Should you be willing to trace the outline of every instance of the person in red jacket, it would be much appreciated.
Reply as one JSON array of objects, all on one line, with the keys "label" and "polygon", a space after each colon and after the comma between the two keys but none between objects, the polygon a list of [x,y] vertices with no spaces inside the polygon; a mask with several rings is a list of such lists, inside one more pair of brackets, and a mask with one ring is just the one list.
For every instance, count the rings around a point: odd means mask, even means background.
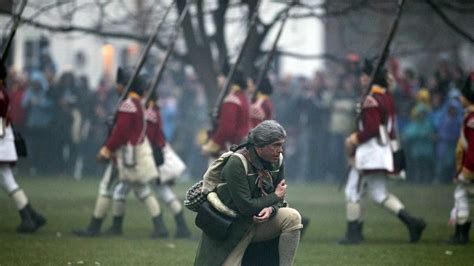
[{"label": "person in red jacket", "polygon": [[[396,215],[406,226],[409,232],[410,243],[418,242],[426,225],[422,219],[411,216],[397,197],[386,190],[386,181],[389,174],[395,170],[391,145],[396,138],[395,125],[395,107],[393,99],[388,89],[387,75],[385,70],[381,70],[376,74],[369,94],[364,97],[361,112],[358,123],[358,130],[347,138],[345,143],[348,154],[355,157],[355,161],[348,178],[345,190],[346,202],[347,228],[345,236],[339,240],[339,244],[357,244],[363,240],[362,231],[362,224],[361,201],[366,189],[370,192],[372,200],[390,212]],[[373,67],[367,60],[360,78],[362,87],[368,88]]]},{"label": "person in red jacket", "polygon": [[250,129],[249,103],[245,91],[247,87],[246,80],[242,72],[236,71],[231,81],[231,89],[229,93],[225,98],[219,111],[218,126],[210,136],[208,140],[202,147],[202,154],[209,155],[215,157],[220,153],[228,149],[233,144],[239,144],[247,135]]},{"label": "person in red jacket", "polygon": [[466,111],[461,130],[461,134],[456,147],[456,156],[457,174],[455,178],[456,187],[454,193],[455,204],[454,209],[455,231],[449,242],[453,244],[467,244],[469,241],[469,233],[471,225],[469,199],[474,196],[474,72],[471,72],[464,86],[461,91],[462,95],[460,97],[461,103]]},{"label": "person in red jacket", "polygon": [[34,210],[29,201],[25,193],[17,183],[13,175],[12,167],[16,162],[18,158],[14,140],[14,136],[10,118],[10,100],[6,91],[6,82],[7,72],[5,66],[0,63],[0,168],[1,182],[2,186],[12,199],[19,211],[21,221],[16,229],[18,233],[32,233],[45,224],[46,220],[43,216]]},{"label": "person in red jacket", "polygon": [[[159,108],[156,104],[157,99],[155,91],[153,92],[147,104],[147,109],[145,110],[146,128],[146,135],[152,147],[155,163],[158,167],[169,162],[165,161],[164,149],[167,144],[162,128],[162,121]],[[174,214],[176,225],[176,229],[175,238],[187,238],[191,236],[185,220],[182,205],[176,194],[172,191],[170,182],[162,183],[160,177],[152,184],[156,189],[156,193],[169,207]],[[114,204],[113,208],[114,218],[112,227],[107,230],[107,234],[118,235],[122,234],[122,224],[125,211],[125,201],[129,191],[130,190],[125,188],[126,184],[121,184],[114,190]],[[168,232],[163,222],[160,237],[168,237]],[[169,149],[172,147],[166,147]]]},{"label": "person in red jacket", "polygon": [[256,99],[252,99],[253,101],[250,106],[250,110],[251,128],[253,128],[263,121],[267,120],[271,120],[273,117],[273,105],[270,97],[273,91],[272,85],[269,79],[266,77],[262,79],[260,85],[259,83],[259,88],[256,88],[258,91],[256,95]]},{"label": "person in red jacket", "polygon": [[[133,188],[136,196],[145,203],[151,215],[154,229],[152,233],[152,237],[157,237],[161,235],[164,227],[164,225],[158,202],[151,189],[148,184],[148,182],[158,177],[158,172],[152,155],[152,151],[149,143],[145,135],[146,125],[144,122],[144,111],[141,103],[141,99],[146,83],[141,75],[135,79],[127,96],[120,104],[112,130],[97,156],[98,161],[113,161],[118,170],[118,178],[123,185],[128,189]],[[99,191],[99,196],[96,204],[94,213],[89,226],[86,230],[78,230],[73,232],[79,236],[97,236],[100,232],[100,228],[110,205],[113,188],[113,182],[111,178],[104,175]],[[119,69],[117,76],[117,92],[120,94],[124,93],[125,85],[128,81],[131,75],[123,72]]]}]

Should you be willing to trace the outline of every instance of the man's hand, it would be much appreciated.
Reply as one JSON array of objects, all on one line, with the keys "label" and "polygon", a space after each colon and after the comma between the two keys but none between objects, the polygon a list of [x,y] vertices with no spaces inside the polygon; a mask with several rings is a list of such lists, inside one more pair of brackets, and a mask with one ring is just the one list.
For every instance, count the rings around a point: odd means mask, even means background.
[{"label": "man's hand", "polygon": [[276,194],[278,198],[283,199],[285,198],[286,194],[286,190],[287,186],[285,180],[282,180],[277,186],[275,190],[275,194]]},{"label": "man's hand", "polygon": [[111,153],[109,149],[107,147],[103,146],[100,150],[96,157],[96,160],[99,162],[105,162],[111,159]]},{"label": "man's hand", "polygon": [[356,146],[358,145],[357,135],[354,133],[350,135],[350,136],[346,138],[345,143],[345,147],[347,155],[350,157],[354,155]]},{"label": "man's hand", "polygon": [[206,156],[217,154],[220,149],[220,148],[219,144],[215,143],[212,139],[209,139],[201,148],[201,153]]},{"label": "man's hand", "polygon": [[253,221],[256,223],[262,223],[268,221],[273,211],[273,208],[271,207],[266,207],[259,212],[258,216],[253,216]]}]

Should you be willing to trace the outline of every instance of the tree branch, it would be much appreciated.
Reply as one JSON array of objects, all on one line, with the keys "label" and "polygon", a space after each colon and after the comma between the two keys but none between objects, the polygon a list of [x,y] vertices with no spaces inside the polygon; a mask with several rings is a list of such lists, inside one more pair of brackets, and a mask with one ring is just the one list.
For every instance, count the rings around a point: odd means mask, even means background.
[{"label": "tree branch", "polygon": [[456,32],[472,43],[474,43],[474,39],[471,35],[464,31],[460,28],[450,19],[447,16],[439,7],[430,0],[426,0],[427,4],[432,8],[445,23]]},{"label": "tree branch", "polygon": [[229,0],[221,0],[218,7],[212,14],[214,22],[215,28],[214,40],[216,44],[218,51],[218,57],[219,55],[218,62],[220,68],[225,64],[228,64],[228,58],[227,56],[228,52],[225,40],[225,17],[229,4]]},{"label": "tree branch", "polygon": [[[55,26],[44,23],[39,22],[34,20],[22,17],[20,19],[21,23],[37,28],[43,29],[49,31],[59,33],[81,32],[83,33],[90,34],[102,37],[106,37],[111,38],[132,40],[144,43],[148,40],[149,36],[140,36],[122,31],[103,31],[92,28],[77,26],[73,25],[63,26]],[[179,60],[188,63],[188,59],[186,54],[179,54],[174,51],[173,56]],[[154,43],[158,48],[164,50],[166,49],[166,45],[158,40]],[[0,15],[9,15],[11,14],[0,9]]]}]

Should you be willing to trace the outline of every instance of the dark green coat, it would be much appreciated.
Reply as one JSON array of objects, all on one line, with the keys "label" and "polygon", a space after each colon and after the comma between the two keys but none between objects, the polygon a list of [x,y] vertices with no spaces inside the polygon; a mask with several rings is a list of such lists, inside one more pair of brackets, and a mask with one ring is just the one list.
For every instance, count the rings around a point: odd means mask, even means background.
[{"label": "dark green coat", "polygon": [[260,159],[252,147],[248,150],[237,151],[246,155],[248,166],[248,173],[247,175],[241,160],[236,155],[232,155],[227,162],[222,171],[222,177],[226,184],[218,188],[217,193],[222,202],[228,207],[237,211],[239,215],[231,226],[229,236],[225,241],[220,241],[209,237],[203,233],[198,249],[195,260],[195,265],[204,266],[222,265],[226,258],[239,242],[253,223],[252,217],[257,214],[265,207],[274,206],[277,211],[283,202],[273,192],[264,197],[256,183],[257,177],[256,173],[258,169],[264,169],[269,170],[272,176],[274,188],[284,177],[284,166],[272,165]]}]

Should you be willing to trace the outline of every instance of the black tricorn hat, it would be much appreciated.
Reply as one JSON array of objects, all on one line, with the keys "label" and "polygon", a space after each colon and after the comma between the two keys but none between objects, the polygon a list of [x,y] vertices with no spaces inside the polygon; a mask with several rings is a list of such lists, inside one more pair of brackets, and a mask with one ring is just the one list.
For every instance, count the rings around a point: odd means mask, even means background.
[{"label": "black tricorn hat", "polygon": [[221,67],[220,70],[220,74],[225,75],[223,76],[228,76],[228,75],[230,71],[230,67],[228,63],[226,62],[224,62]]},{"label": "black tricorn hat", "polygon": [[372,74],[373,70],[373,60],[368,60],[370,59],[365,58],[362,63],[362,68],[361,66],[362,73],[363,73],[370,76]]},{"label": "black tricorn hat", "polygon": [[144,74],[141,74],[135,78],[131,86],[131,91],[133,91],[142,96],[147,89],[149,85],[149,79],[148,75]]},{"label": "black tricorn hat", "polygon": [[6,79],[7,75],[7,70],[5,66],[6,65],[0,64],[0,80],[2,80]]},{"label": "black tricorn hat", "polygon": [[[375,74],[373,84],[376,84],[383,87],[387,87],[388,86],[387,77],[387,73],[386,69],[382,67],[382,68],[378,70]],[[362,73],[371,76],[373,71],[374,71],[374,63],[376,60],[376,58],[370,60],[370,59],[365,58],[362,65]]]},{"label": "black tricorn hat", "polygon": [[262,93],[267,95],[271,95],[273,91],[273,87],[269,78],[268,77],[264,77],[260,83],[259,86],[258,91]]},{"label": "black tricorn hat", "polygon": [[[149,84],[148,80],[148,75],[144,74],[143,74],[136,76],[131,85],[130,91],[133,91],[142,96],[144,92],[147,88]],[[132,70],[128,68],[124,68],[120,67],[117,69],[116,82],[117,83],[126,86],[132,76]]]},{"label": "black tricorn hat", "polygon": [[247,81],[245,76],[243,72],[239,70],[236,69],[233,74],[231,81],[231,83],[237,85],[243,90],[245,90],[247,87]]},{"label": "black tricorn hat", "polygon": [[462,95],[472,103],[474,103],[474,72],[471,72],[466,81],[464,85],[461,90]]},{"label": "black tricorn hat", "polygon": [[125,86],[128,82],[132,75],[131,70],[126,68],[120,67],[118,67],[116,77],[116,83],[120,84]]}]

